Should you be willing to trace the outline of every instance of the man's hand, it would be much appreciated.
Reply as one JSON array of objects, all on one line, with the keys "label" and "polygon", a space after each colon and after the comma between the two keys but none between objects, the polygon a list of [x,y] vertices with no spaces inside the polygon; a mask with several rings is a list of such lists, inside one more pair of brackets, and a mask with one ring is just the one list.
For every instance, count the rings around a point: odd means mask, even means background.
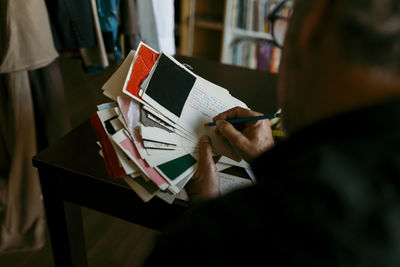
[{"label": "man's hand", "polygon": [[228,140],[239,156],[248,162],[249,162],[261,154],[274,145],[271,128],[268,120],[262,120],[232,125],[224,120],[248,117],[259,116],[263,114],[247,109],[239,107],[235,107],[220,114],[213,118],[216,123],[217,131]]},{"label": "man's hand", "polygon": [[199,155],[198,168],[194,175],[191,179],[186,186],[186,190],[188,194],[190,201],[209,198],[215,197],[220,194],[220,180],[217,168],[212,157],[212,148],[210,139],[208,136],[204,136],[200,139],[199,150]]}]

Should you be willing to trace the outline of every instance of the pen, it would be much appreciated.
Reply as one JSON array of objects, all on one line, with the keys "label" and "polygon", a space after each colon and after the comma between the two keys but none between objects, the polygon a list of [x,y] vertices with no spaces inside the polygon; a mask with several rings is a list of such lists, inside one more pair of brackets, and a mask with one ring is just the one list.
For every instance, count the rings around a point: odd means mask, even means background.
[{"label": "pen", "polygon": [[[277,118],[280,116],[280,113],[276,113],[274,114],[264,115],[260,116],[248,117],[234,119],[230,119],[226,120],[228,122],[232,124],[239,123],[255,121],[266,119],[270,119]],[[206,123],[205,126],[216,126],[216,123],[214,122],[208,122],[210,123]]]}]

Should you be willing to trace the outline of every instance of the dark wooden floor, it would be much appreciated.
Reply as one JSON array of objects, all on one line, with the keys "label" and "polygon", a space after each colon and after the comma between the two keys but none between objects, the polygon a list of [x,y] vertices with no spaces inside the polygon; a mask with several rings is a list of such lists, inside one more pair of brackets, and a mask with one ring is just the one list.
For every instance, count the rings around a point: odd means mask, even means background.
[{"label": "dark wooden floor", "polygon": [[[151,247],[152,241],[157,234],[157,232],[122,220],[84,208],[82,208],[84,220],[85,237],[86,243],[89,266],[140,266],[145,258]],[[75,127],[84,121],[88,119],[92,112],[96,111],[96,105],[110,101],[102,95],[101,88],[104,83],[116,69],[116,65],[111,66],[101,73],[88,75],[84,73],[79,59],[75,59],[63,57],[59,59],[64,80],[67,103],[72,127]],[[0,267],[47,267],[54,266],[50,242],[47,235],[47,244],[43,249],[33,252],[6,254],[0,254]]]}]

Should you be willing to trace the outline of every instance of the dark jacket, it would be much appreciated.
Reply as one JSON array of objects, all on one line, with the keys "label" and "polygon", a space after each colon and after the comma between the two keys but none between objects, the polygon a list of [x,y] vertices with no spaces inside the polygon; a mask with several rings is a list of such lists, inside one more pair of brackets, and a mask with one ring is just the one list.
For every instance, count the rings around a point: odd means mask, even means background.
[{"label": "dark jacket", "polygon": [[256,185],[192,207],[186,214],[160,236],[147,263],[151,266],[163,263],[191,266],[361,266],[400,266],[400,101],[392,101],[345,114],[328,119],[299,131],[264,154],[251,164],[258,181]]},{"label": "dark jacket", "polygon": [[46,3],[48,11],[55,45],[58,51],[71,50],[76,50],[80,48],[91,47],[95,46],[97,44],[93,19],[93,15],[90,2],[89,0],[81,1],[83,0],[46,0]]}]

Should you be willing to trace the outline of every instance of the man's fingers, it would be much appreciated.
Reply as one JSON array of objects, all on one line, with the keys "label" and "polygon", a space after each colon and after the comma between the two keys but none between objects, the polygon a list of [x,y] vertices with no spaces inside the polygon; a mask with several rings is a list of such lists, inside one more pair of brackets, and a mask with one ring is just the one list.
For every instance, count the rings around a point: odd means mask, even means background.
[{"label": "man's fingers", "polygon": [[225,137],[233,147],[235,149],[239,148],[239,150],[243,150],[246,146],[248,142],[248,140],[240,131],[236,130],[234,126],[231,124],[223,120],[217,120],[216,123],[217,128],[221,135]]},{"label": "man's fingers", "polygon": [[211,142],[210,138],[206,135],[205,135],[200,138],[199,151],[199,168],[208,168],[214,164],[215,164],[213,159],[212,156],[212,149]]},{"label": "man's fingers", "polygon": [[240,107],[235,107],[221,113],[215,117],[214,116],[213,121],[222,120],[246,117],[259,116],[263,114],[244,108]]},{"label": "man's fingers", "polygon": [[221,113],[213,118],[213,121],[221,120],[225,120],[238,117],[237,116],[237,109],[240,107],[235,107]]}]

